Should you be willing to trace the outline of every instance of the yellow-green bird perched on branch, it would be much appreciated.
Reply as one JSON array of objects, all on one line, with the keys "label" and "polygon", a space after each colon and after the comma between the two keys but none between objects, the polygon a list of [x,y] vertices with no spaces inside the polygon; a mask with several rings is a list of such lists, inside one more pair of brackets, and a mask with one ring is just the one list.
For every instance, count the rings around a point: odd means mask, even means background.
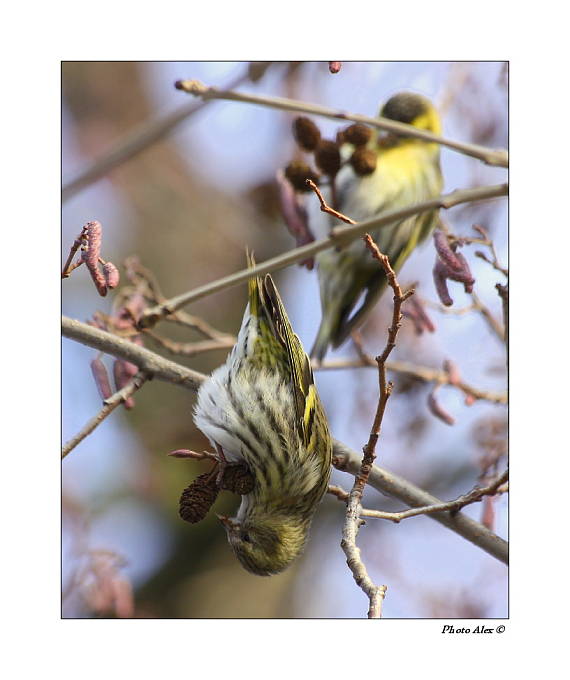
[{"label": "yellow-green bird perched on branch", "polygon": [[236,518],[220,517],[234,552],[246,570],[259,575],[271,575],[284,570],[302,552],[316,507],[327,490],[331,467],[332,442],[326,417],[315,387],[310,362],[298,337],[293,331],[283,304],[270,275],[263,278],[253,277],[249,280],[249,297],[238,339],[225,364],[214,371],[199,390],[194,419],[197,426],[203,431],[226,461],[245,463],[254,477],[254,487],[250,494],[244,495]]},{"label": "yellow-green bird perched on branch", "polygon": [[[359,223],[381,213],[399,209],[437,197],[441,192],[443,182],[439,162],[439,145],[414,138],[390,133],[382,136],[370,135],[366,147],[354,155],[351,163],[344,164],[335,177],[336,209]],[[310,356],[323,360],[329,346],[338,347],[363,320],[385,289],[387,282],[384,272],[370,256],[363,242],[359,239],[340,250],[330,249],[319,253],[316,258],[320,288],[322,321]],[[431,211],[385,226],[371,234],[381,251],[388,256],[394,269],[398,271],[415,247],[429,235],[437,220],[437,211]],[[441,130],[439,115],[429,100],[422,96],[410,93],[399,93],[389,99],[380,112],[381,116],[438,134]],[[340,152],[345,156],[355,147],[343,145]],[[329,228],[340,223],[333,218],[327,218]]]}]

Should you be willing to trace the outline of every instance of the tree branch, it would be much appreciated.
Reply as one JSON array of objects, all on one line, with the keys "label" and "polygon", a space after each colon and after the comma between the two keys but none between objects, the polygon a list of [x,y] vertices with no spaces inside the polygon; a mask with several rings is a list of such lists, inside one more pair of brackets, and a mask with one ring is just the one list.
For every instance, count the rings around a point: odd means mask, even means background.
[{"label": "tree branch", "polygon": [[86,424],[83,429],[63,446],[61,455],[62,459],[64,458],[84,439],[108,416],[122,403],[126,402],[144,383],[147,379],[147,375],[143,371],[139,371],[123,388],[104,400],[104,405],[100,412]]},{"label": "tree branch", "polygon": [[291,250],[257,265],[214,281],[172,298],[145,311],[138,324],[141,328],[153,326],[163,318],[190,303],[209,295],[245,282],[252,276],[260,276],[280,269],[313,256],[317,253],[333,246],[345,245],[363,234],[417,214],[440,208],[447,209],[463,203],[505,196],[508,194],[508,184],[500,184],[456,191],[400,210],[391,211],[351,226],[333,228],[328,237]]},{"label": "tree branch", "polygon": [[201,97],[205,102],[214,99],[221,99],[253,104],[288,111],[294,111],[336,119],[353,121],[391,132],[440,144],[460,153],[479,159],[489,165],[508,168],[508,152],[504,150],[496,150],[473,144],[449,140],[427,131],[383,117],[370,117],[362,115],[343,112],[319,105],[289,99],[255,95],[216,88],[207,86],[196,80],[183,80],[176,83],[176,87],[192,95]]},{"label": "tree branch", "polygon": [[[507,394],[484,390],[472,386],[462,381],[452,382],[446,372],[424,366],[413,364],[408,361],[386,361],[386,370],[406,374],[427,382],[432,382],[443,385],[450,385],[459,389],[467,395],[470,395],[476,399],[488,401],[497,404],[507,404],[508,399]],[[315,363],[314,370],[332,370],[369,367],[377,368],[377,364],[373,357],[365,355],[355,359],[342,359],[327,360],[320,364]]]},{"label": "tree branch", "polygon": [[[500,488],[508,479],[508,468],[496,479],[491,483],[484,487],[477,486],[467,493],[460,496],[453,500],[397,512],[387,512],[378,510],[366,509],[362,509],[360,515],[365,517],[390,520],[395,523],[399,523],[402,519],[438,512],[448,512],[455,513],[470,504],[481,501],[486,496],[493,496],[502,492]],[[328,491],[329,494],[333,495],[340,500],[347,502],[349,497],[348,492],[344,491],[341,487],[330,485]]]},{"label": "tree branch", "polygon": [[[448,512],[438,512],[427,515],[479,547],[503,563],[508,564],[508,542],[501,538],[479,523],[460,512],[454,515]],[[412,508],[441,505],[442,501],[403,478],[397,475],[377,466],[373,466],[368,479],[368,485],[387,495],[397,498]],[[360,455],[338,440],[334,440],[333,451],[333,463],[336,468],[354,475],[358,474],[360,467]]]},{"label": "tree branch", "polygon": [[[195,393],[207,376],[165,358],[155,353],[112,334],[76,320],[62,317],[62,335],[111,355],[133,362],[151,378],[178,385]],[[446,513],[437,513],[429,516],[452,530],[503,562],[508,563],[508,543],[478,523],[460,513],[453,517]],[[387,495],[395,497],[411,507],[417,507],[441,503],[441,501],[408,481],[377,466],[373,466],[368,479],[368,485]],[[359,473],[361,459],[356,453],[338,440],[334,440],[334,463],[336,468],[354,475]]]},{"label": "tree branch", "polygon": [[149,379],[153,378],[180,386],[196,392],[206,376],[167,359],[151,351],[110,333],[81,322],[64,316],[62,320],[62,332],[64,336],[77,341],[83,344],[135,364],[148,375]]}]

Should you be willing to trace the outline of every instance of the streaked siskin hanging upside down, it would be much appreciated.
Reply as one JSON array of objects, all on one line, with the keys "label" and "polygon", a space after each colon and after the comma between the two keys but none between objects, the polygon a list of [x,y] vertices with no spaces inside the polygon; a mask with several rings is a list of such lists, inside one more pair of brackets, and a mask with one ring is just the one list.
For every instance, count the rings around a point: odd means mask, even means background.
[{"label": "streaked siskin hanging upside down", "polygon": [[[439,196],[443,184],[439,161],[439,145],[414,138],[391,133],[380,137],[371,134],[366,147],[359,147],[349,163],[345,163],[336,176],[336,209],[357,221],[363,221],[381,213],[399,209]],[[322,312],[321,324],[310,355],[321,361],[330,345],[337,347],[344,342],[352,330],[361,324],[386,287],[387,282],[384,272],[371,257],[360,239],[340,250],[330,249],[317,254],[317,260]],[[415,247],[429,235],[437,221],[437,211],[431,211],[383,227],[372,234],[381,251],[387,254],[394,269],[398,271]],[[439,134],[441,126],[438,114],[428,99],[413,93],[400,93],[389,99],[380,112],[381,116]],[[342,145],[341,152],[344,158],[354,150],[354,145]],[[327,216],[328,228],[341,223]]]},{"label": "streaked siskin hanging upside down", "polygon": [[298,337],[293,331],[283,304],[271,276],[252,277],[249,282],[249,298],[237,342],[224,365],[218,368],[200,388],[195,413],[195,423],[203,431],[226,461],[246,463],[255,480],[253,491],[243,497],[236,518],[220,517],[236,556],[247,570],[257,575],[269,575],[284,571],[303,550],[316,507],[327,490],[331,466],[332,442],[326,417],[315,386],[309,360]]}]

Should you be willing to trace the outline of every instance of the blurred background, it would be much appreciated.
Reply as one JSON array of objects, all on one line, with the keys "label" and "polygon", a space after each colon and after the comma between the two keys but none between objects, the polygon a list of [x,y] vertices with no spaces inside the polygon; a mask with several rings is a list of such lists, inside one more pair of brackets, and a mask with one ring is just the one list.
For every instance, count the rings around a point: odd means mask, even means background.
[{"label": "blurred background", "polygon": [[[142,618],[216,618],[365,617],[368,602],[353,580],[340,545],[344,506],[329,495],[322,501],[305,554],[283,574],[264,579],[245,572],[234,557],[214,513],[195,526],[178,517],[178,499],[185,486],[209,465],[168,458],[173,449],[204,450],[208,442],[192,423],[193,394],[155,380],[136,394],[134,410],[119,409],[64,459],[62,477],[62,577],[64,617],[127,616]],[[295,246],[281,216],[274,174],[298,154],[290,129],[295,114],[234,102],[212,101],[175,127],[174,131],[93,182],[63,196],[62,261],[85,222],[98,219],[103,225],[103,256],[119,265],[132,254],[155,275],[167,298],[244,268],[246,246],[254,250],[259,262]],[[381,103],[399,90],[412,90],[430,97],[441,110],[445,137],[500,148],[508,145],[508,88],[505,62],[343,62],[340,73],[330,74],[327,62],[274,63],[248,77],[248,63],[156,62],[64,62],[62,72],[62,170],[64,187],[135,129],[192,103],[189,97],[172,86],[177,79],[198,79],[221,88],[240,79],[243,91],[301,99],[357,113],[376,115]],[[357,539],[372,580],[389,585],[383,616],[398,618],[507,617],[507,567],[428,517],[415,517],[398,524],[369,519]],[[437,400],[456,420],[452,427],[434,416],[426,402],[433,385],[400,373],[390,374],[396,385],[384,421],[377,462],[446,501],[472,489],[488,463],[506,456],[507,407],[480,400],[468,405],[463,393],[448,385],[437,392]],[[440,370],[445,359],[456,363],[465,382],[484,390],[506,390],[506,349],[480,312],[444,313],[439,308],[431,274],[435,256],[431,239],[409,258],[399,277],[402,284],[415,283],[437,330],[418,335],[411,320],[405,319],[393,358]],[[357,450],[367,441],[378,398],[377,372],[371,368],[319,371],[315,376],[335,437]],[[63,441],[67,441],[102,407],[89,365],[95,351],[63,338]],[[311,346],[321,317],[316,272],[295,266],[274,274],[294,328],[307,348]],[[453,208],[442,216],[457,235],[474,237],[475,222],[489,231],[502,265],[507,266],[507,203],[505,199]],[[186,308],[225,333],[237,334],[246,300],[245,284],[207,297]],[[506,181],[506,171],[442,148],[445,191]],[[63,314],[86,321],[98,310],[110,313],[114,294],[101,299],[83,267],[63,283]],[[463,248],[476,280],[475,293],[500,323],[501,305],[494,285],[505,277],[474,255],[477,246]],[[361,331],[365,349],[374,356],[383,348],[391,311],[390,295],[384,297]],[[507,539],[507,496],[469,506],[463,511]],[[227,349],[173,359],[206,374],[224,361]],[[363,505],[386,510],[403,509],[403,505],[367,488]],[[186,329],[170,325],[159,332],[181,343],[201,338]],[[231,514],[239,504],[238,496],[220,494],[213,511]],[[474,303],[458,283],[450,286],[456,312]],[[315,118],[324,135],[333,139],[339,123]],[[332,359],[357,357],[349,343],[328,355]],[[351,477],[334,470],[332,482],[350,489]],[[149,338],[144,346],[171,357]]]}]

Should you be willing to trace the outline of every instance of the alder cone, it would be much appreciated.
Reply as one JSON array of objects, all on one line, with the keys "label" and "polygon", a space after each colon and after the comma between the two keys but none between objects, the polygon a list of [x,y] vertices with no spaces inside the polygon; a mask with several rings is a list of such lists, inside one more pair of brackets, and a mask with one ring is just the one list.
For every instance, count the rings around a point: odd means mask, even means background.
[{"label": "alder cone", "polygon": [[328,140],[322,140],[316,148],[314,156],[317,167],[326,175],[333,176],[339,171],[341,164],[341,159],[339,147],[336,142]]},{"label": "alder cone", "polygon": [[343,141],[358,147],[366,145],[372,139],[373,131],[368,127],[362,124],[353,124],[345,129],[343,132]]},{"label": "alder cone", "polygon": [[225,468],[221,483],[221,489],[230,491],[239,495],[245,495],[251,492],[254,487],[254,478],[246,466],[237,464],[239,465],[229,465]]},{"label": "alder cone", "polygon": [[352,167],[355,173],[360,176],[364,176],[372,173],[376,169],[377,161],[377,155],[373,150],[362,147],[358,147],[351,156],[350,161]]},{"label": "alder cone", "polygon": [[308,151],[313,151],[319,143],[321,139],[321,134],[319,129],[313,121],[306,117],[297,117],[293,122],[292,128],[294,137],[300,147]]},{"label": "alder cone", "polygon": [[292,185],[295,190],[302,192],[310,192],[311,188],[307,185],[306,180],[309,179],[318,185],[319,178],[317,174],[306,164],[300,161],[291,161],[286,167],[284,171],[285,176]]},{"label": "alder cone", "polygon": [[182,519],[190,523],[196,523],[205,518],[216,499],[219,492],[216,480],[216,475],[209,472],[201,475],[194,480],[182,493],[179,503],[179,514]]}]

